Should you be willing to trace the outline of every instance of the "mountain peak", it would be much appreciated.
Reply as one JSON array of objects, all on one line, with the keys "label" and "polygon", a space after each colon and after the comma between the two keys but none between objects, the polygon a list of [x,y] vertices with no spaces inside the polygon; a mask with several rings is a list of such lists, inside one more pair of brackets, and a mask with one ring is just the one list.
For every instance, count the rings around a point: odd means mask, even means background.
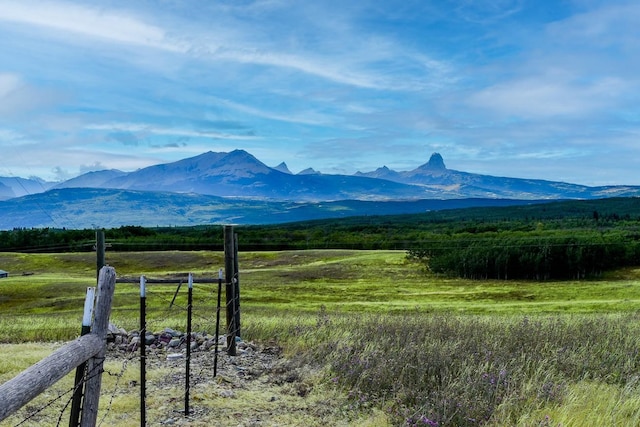
[{"label": "mountain peak", "polygon": [[442,170],[446,169],[446,167],[443,158],[439,153],[435,152],[431,155],[431,156],[428,162],[425,166],[426,168],[436,170]]},{"label": "mountain peak", "polygon": [[287,174],[292,174],[285,162],[281,162],[280,164],[272,168],[274,169]]},{"label": "mountain peak", "polygon": [[317,171],[310,167],[299,172],[298,175],[321,175],[321,173]]}]

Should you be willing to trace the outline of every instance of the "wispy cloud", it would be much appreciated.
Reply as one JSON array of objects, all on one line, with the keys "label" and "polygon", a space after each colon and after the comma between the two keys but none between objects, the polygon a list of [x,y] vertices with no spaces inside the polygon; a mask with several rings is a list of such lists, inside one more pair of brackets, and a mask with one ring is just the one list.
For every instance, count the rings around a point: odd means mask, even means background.
[{"label": "wispy cloud", "polygon": [[157,26],[149,24],[129,14],[111,10],[104,8],[69,2],[58,2],[25,0],[18,2],[4,1],[0,10],[0,20],[25,24],[46,28],[58,31],[73,33],[77,36],[98,38],[114,42],[130,44],[163,49],[173,51],[183,51],[184,47],[166,38],[166,31]]},{"label": "wispy cloud", "polygon": [[[85,126],[87,130],[100,131],[107,131],[109,136],[118,135],[129,135],[124,139],[129,143],[124,145],[131,145],[137,138],[136,134],[143,135],[151,134],[169,136],[190,137],[220,139],[237,140],[249,140],[256,139],[256,136],[247,134],[232,134],[220,132],[185,129],[174,127],[167,127],[138,123],[108,123],[106,124],[94,124]],[[122,142],[124,138],[115,138]]]},{"label": "wispy cloud", "polygon": [[585,165],[606,156],[621,155],[618,167],[640,184],[636,169],[640,81],[640,33],[636,29],[640,16],[640,5],[631,0],[595,1],[454,0],[324,1],[266,0],[212,2],[203,0],[126,2],[63,0],[0,0],[0,151],[5,161],[28,166],[32,171],[78,171],[81,164],[124,168],[171,160],[203,150],[247,149],[266,162],[287,161],[295,169],[309,166],[324,171],[372,170],[383,164],[406,169],[428,160],[432,151],[440,151],[449,166],[515,177],[520,173],[570,176],[572,181],[593,182],[591,175],[573,168],[577,154]]},{"label": "wispy cloud", "polygon": [[0,120],[13,117],[27,113],[32,113],[38,109],[49,106],[64,98],[61,94],[49,89],[41,89],[29,84],[19,75],[12,73],[0,73]]},{"label": "wispy cloud", "polygon": [[615,78],[605,78],[594,82],[566,81],[561,78],[552,76],[540,76],[533,78],[525,78],[504,83],[499,83],[472,95],[469,100],[469,104],[475,107],[492,110],[507,118],[555,117],[560,116],[579,116],[583,117],[595,113],[602,113],[612,107],[619,95],[626,90],[626,86],[622,80]]}]

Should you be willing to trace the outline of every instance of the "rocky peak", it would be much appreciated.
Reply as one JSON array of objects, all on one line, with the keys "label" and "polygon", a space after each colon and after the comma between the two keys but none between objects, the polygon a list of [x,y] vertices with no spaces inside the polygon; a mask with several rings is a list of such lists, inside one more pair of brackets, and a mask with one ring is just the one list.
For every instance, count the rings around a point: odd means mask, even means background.
[{"label": "rocky peak", "polygon": [[274,169],[284,173],[291,174],[292,174],[285,162],[281,162],[281,163],[273,168]]},{"label": "rocky peak", "polygon": [[439,171],[444,171],[448,169],[444,164],[444,160],[440,154],[441,153],[433,153],[429,159],[429,162],[426,163],[418,168],[418,170]]},{"label": "rocky peak", "polygon": [[424,167],[434,170],[445,170],[446,168],[443,158],[439,153],[433,153],[430,158],[428,162]]},{"label": "rocky peak", "polygon": [[317,171],[310,167],[299,172],[298,175],[320,175],[321,173]]}]

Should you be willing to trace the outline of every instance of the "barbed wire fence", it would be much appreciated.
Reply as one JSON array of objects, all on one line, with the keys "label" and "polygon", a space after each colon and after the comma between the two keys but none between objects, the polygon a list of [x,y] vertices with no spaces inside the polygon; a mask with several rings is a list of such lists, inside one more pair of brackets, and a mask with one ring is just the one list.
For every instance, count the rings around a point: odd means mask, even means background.
[{"label": "barbed wire fence", "polygon": [[[86,371],[81,382],[74,384],[71,373],[5,420],[9,425],[25,427],[47,425],[65,425],[71,411],[74,393],[85,386],[94,376],[105,374],[97,425],[108,425],[125,416],[130,422],[134,420],[130,402],[140,390],[153,396],[151,404],[162,407],[160,411],[155,410],[153,424],[162,423],[174,416],[189,416],[188,400],[191,390],[210,381],[216,375],[218,349],[234,356],[240,316],[239,297],[239,283],[237,267],[237,239],[231,227],[230,231],[233,240],[231,265],[225,259],[225,267],[233,270],[227,273],[230,282],[223,285],[222,268],[218,268],[218,279],[204,277],[194,278],[192,300],[182,286],[184,278],[149,280],[151,285],[146,295],[146,303],[151,307],[145,320],[145,328],[131,329],[118,340],[111,334],[108,340],[108,350],[104,364],[97,365],[90,371]],[[146,331],[156,337],[150,347],[153,351],[145,356],[144,364],[151,362],[154,366],[154,375],[146,380],[144,385],[140,383],[142,362],[138,349],[146,344],[145,337],[139,334]],[[215,351],[197,351],[198,365],[190,374],[191,358],[184,355],[191,350],[198,350],[198,337],[209,337],[206,350],[211,350],[211,341],[215,347]],[[219,305],[221,291],[224,286],[229,293],[229,285],[232,293],[223,306]],[[226,312],[228,321],[221,333],[219,329],[222,309]],[[174,333],[176,341],[164,342],[158,339],[170,331]],[[140,407],[140,421],[146,426],[146,408]],[[185,332],[191,319],[188,315],[192,316],[194,323],[190,336]],[[116,279],[122,286],[133,281],[125,279]],[[178,409],[178,403],[185,399],[185,409]],[[80,425],[71,420],[69,426]],[[171,358],[172,353],[182,357]]]}]

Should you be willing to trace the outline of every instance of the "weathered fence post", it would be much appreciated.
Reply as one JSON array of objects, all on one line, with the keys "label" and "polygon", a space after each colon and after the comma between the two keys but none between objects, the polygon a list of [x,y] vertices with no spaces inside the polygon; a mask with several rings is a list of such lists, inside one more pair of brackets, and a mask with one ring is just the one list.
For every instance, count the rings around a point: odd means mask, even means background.
[{"label": "weathered fence post", "polygon": [[234,239],[233,226],[224,226],[224,241],[225,263],[226,287],[225,285],[226,295],[226,309],[227,331],[227,353],[231,356],[236,356],[236,344],[235,305],[234,270]]},{"label": "weathered fence post", "polygon": [[106,340],[113,296],[115,289],[116,275],[114,267],[105,266],[100,271],[98,283],[98,293],[91,335],[97,337],[102,343],[102,348],[88,361],[87,372],[87,380],[85,388],[85,394],[81,420],[81,427],[93,427],[96,425],[104,360],[106,353]]},{"label": "weathered fence post", "polygon": [[96,263],[96,277],[99,281],[99,275],[101,270],[105,265],[105,251],[106,247],[105,240],[105,235],[104,230],[96,230],[96,252],[97,256]]},{"label": "weathered fence post", "polygon": [[221,304],[221,292],[223,276],[223,270],[219,269],[218,281],[217,302],[216,318],[215,341],[214,366],[214,372],[213,376],[216,378],[217,374],[218,350],[219,344],[218,345],[219,337],[220,314]]},{"label": "weathered fence post", "polygon": [[[79,423],[80,419],[81,408],[86,368],[86,362],[79,365],[76,369],[73,397],[69,425],[71,427],[77,427]],[[90,331],[92,320],[93,311],[95,299],[95,287],[88,287],[86,293],[81,331],[81,336],[87,335]]]},{"label": "weathered fence post", "polygon": [[241,336],[240,305],[240,285],[239,272],[238,249],[238,237],[237,233],[234,233],[233,247],[234,257],[233,255],[234,265],[234,300],[235,326],[236,336]]}]

